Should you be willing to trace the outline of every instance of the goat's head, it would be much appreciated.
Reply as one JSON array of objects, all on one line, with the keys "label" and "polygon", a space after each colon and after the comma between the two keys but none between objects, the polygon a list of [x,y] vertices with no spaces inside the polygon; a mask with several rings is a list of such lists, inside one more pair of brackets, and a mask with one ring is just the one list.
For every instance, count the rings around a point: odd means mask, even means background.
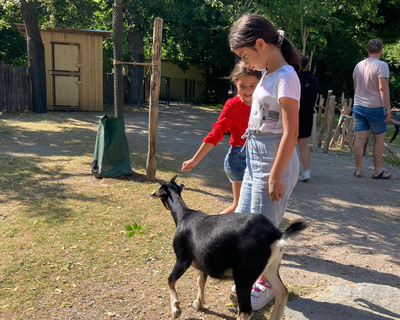
[{"label": "goat's head", "polygon": [[175,181],[177,177],[177,175],[172,178],[170,182],[159,182],[161,186],[158,190],[155,190],[151,193],[148,195],[152,198],[155,199],[159,198],[160,199],[167,210],[170,210],[167,200],[171,195],[171,191],[172,191],[176,193],[180,196],[182,191],[184,187],[184,185],[180,180],[177,184]]}]

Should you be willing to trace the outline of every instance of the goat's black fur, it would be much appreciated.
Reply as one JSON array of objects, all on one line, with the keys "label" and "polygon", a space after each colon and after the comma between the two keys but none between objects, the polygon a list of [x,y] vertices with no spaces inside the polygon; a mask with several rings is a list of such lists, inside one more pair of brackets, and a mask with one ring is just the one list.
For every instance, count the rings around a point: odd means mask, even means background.
[{"label": "goat's black fur", "polygon": [[[191,265],[204,273],[205,277],[209,276],[219,279],[234,279],[239,303],[239,319],[241,313],[252,315],[250,297],[251,287],[265,269],[271,256],[273,244],[280,240],[284,240],[307,227],[304,222],[294,222],[283,232],[278,229],[266,218],[260,214],[249,214],[235,213],[219,215],[209,215],[201,211],[189,209],[181,197],[183,186],[181,182],[175,183],[176,176],[170,182],[162,184],[158,191],[153,192],[152,197],[160,198],[166,208],[171,211],[176,225],[176,230],[173,245],[177,260],[173,270],[168,279],[169,283],[173,283],[173,291],[175,282],[180,278]],[[178,314],[173,312],[175,317],[179,317],[180,311],[178,300]],[[279,246],[282,255],[284,245]]]}]

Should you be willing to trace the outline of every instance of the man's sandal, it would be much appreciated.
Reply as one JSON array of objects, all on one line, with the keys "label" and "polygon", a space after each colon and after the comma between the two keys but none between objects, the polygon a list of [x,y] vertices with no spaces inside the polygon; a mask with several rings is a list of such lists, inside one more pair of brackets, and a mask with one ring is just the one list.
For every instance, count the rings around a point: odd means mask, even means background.
[{"label": "man's sandal", "polygon": [[378,175],[377,176],[373,175],[370,177],[373,179],[389,179],[391,176],[391,174],[387,172],[383,171]]}]

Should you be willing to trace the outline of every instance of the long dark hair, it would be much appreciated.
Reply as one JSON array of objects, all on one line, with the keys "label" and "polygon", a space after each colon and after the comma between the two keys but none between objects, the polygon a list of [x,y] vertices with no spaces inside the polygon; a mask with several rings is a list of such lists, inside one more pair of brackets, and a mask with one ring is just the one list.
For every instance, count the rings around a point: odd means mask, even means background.
[{"label": "long dark hair", "polygon": [[283,56],[288,64],[292,65],[296,72],[300,72],[301,69],[299,56],[296,49],[288,39],[284,37],[282,42],[279,41],[280,36],[278,32],[269,20],[259,15],[253,14],[245,14],[240,18],[231,26],[229,34],[229,43],[231,50],[232,50],[244,47],[254,47],[257,39],[261,38],[267,43],[275,44],[280,47]]}]

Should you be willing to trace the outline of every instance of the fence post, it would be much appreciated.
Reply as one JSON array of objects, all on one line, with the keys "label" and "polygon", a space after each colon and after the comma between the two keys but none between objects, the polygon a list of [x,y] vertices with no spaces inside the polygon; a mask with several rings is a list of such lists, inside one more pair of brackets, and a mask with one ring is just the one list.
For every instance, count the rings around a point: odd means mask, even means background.
[{"label": "fence post", "polygon": [[325,101],[325,107],[323,120],[320,127],[320,130],[318,142],[318,147],[321,147],[326,124],[329,117],[329,112],[330,98],[332,95],[333,91],[329,89],[327,98]]},{"label": "fence post", "polygon": [[330,140],[331,138],[334,121],[335,107],[335,100],[336,98],[333,94],[330,98],[328,114],[327,127],[328,129],[324,145],[324,149],[323,152],[324,154],[328,153]]}]

